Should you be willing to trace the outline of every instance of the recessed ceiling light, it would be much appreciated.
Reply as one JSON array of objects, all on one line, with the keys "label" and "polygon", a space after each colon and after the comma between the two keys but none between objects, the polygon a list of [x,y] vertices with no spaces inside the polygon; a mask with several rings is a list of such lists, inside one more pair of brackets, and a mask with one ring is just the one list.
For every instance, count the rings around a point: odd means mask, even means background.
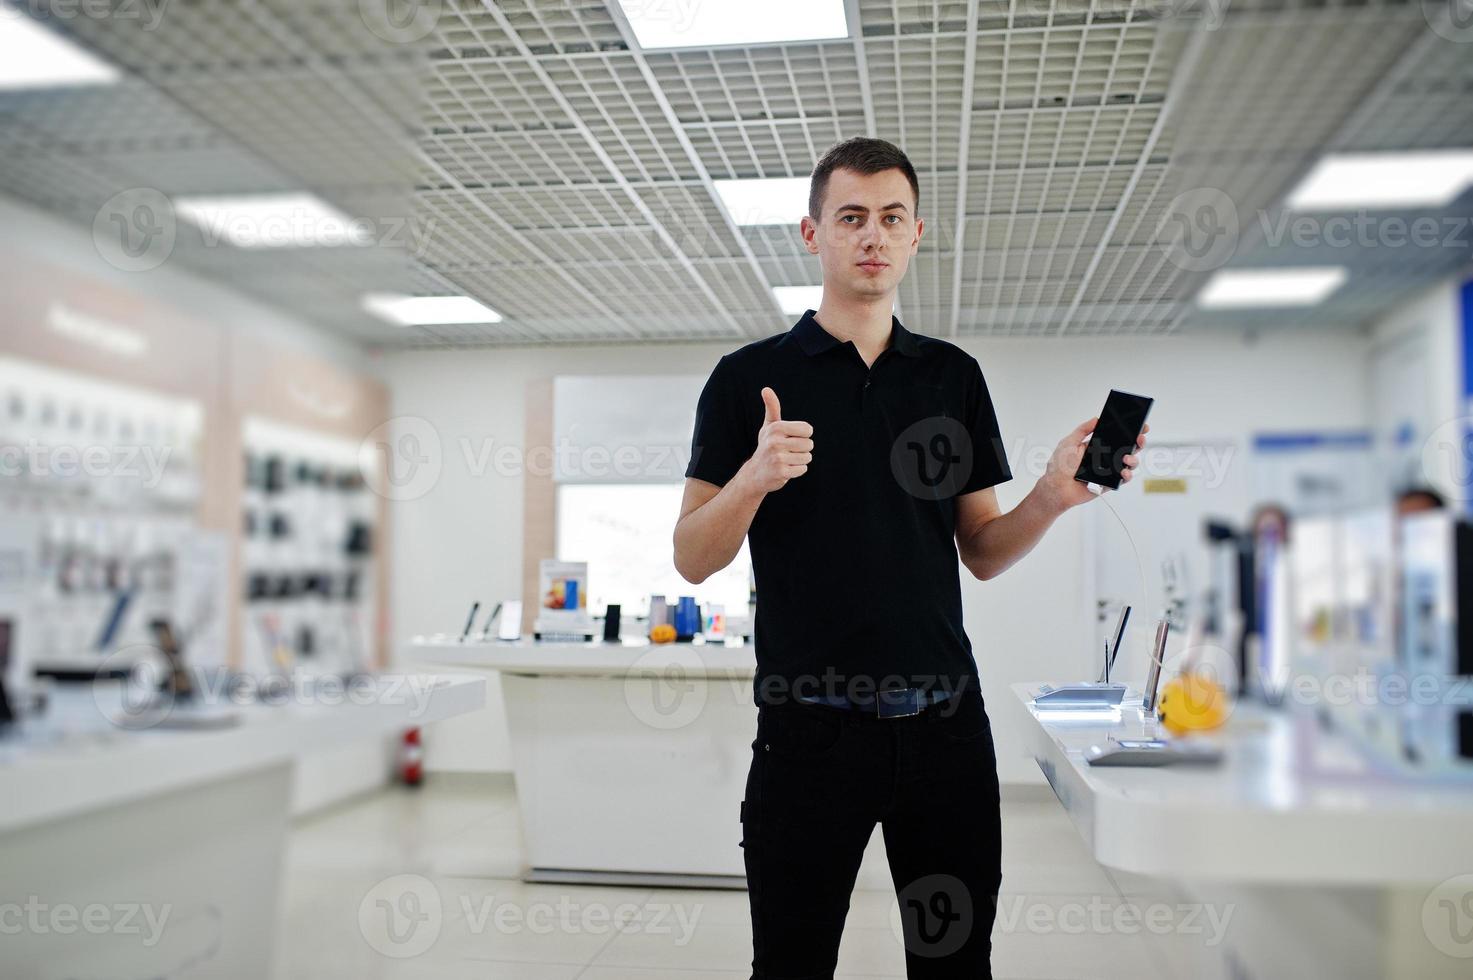
[{"label": "recessed ceiling light", "polygon": [[0,2],[0,90],[11,90],[115,83],[121,77],[118,70],[59,33],[34,20],[11,4]]},{"label": "recessed ceiling light", "polygon": [[1287,205],[1296,211],[1319,210],[1441,207],[1450,204],[1473,184],[1473,150],[1460,149],[1388,153],[1332,154],[1321,159],[1290,195]]},{"label": "recessed ceiling light", "polygon": [[788,314],[802,314],[811,309],[818,310],[821,301],[823,289],[822,284],[812,286],[787,286],[773,287],[772,291],[783,313]]},{"label": "recessed ceiling light", "polygon": [[374,293],[363,296],[364,310],[399,326],[472,323],[495,323],[503,320],[501,315],[473,298],[466,296],[431,296],[417,297],[400,294]]},{"label": "recessed ceiling light", "polygon": [[1285,269],[1224,270],[1216,273],[1197,296],[1197,305],[1204,308],[1231,308],[1305,306],[1318,304],[1347,280],[1347,270],[1342,267],[1308,267]]},{"label": "recessed ceiling light", "polygon": [[849,33],[842,0],[742,0],[738,2],[715,2],[711,0],[671,0],[656,3],[650,0],[620,0],[620,6],[631,27],[640,46],[645,49],[680,48],[801,41],[847,37]]},{"label": "recessed ceiling light", "polygon": [[770,178],[719,180],[713,182],[723,204],[735,223],[743,226],[796,224],[807,214],[810,177]]},{"label": "recessed ceiling light", "polygon": [[374,243],[373,229],[367,221],[351,219],[312,194],[290,193],[176,198],[174,204],[179,214],[200,228],[208,246],[223,241],[240,248],[364,246]]}]

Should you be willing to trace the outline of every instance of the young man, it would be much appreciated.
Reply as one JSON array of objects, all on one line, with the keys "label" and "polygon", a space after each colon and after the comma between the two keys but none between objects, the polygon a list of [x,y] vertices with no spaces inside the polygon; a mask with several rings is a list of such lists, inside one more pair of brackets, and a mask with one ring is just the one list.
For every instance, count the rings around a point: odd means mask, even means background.
[{"label": "young man", "polygon": [[[988,389],[976,360],[950,343],[909,333],[892,314],[895,295],[923,233],[916,173],[904,153],[886,141],[857,137],[831,148],[814,170],[802,241],[823,265],[823,300],[790,330],[721,357],[700,398],[682,511],[674,536],[676,567],[695,584],[729,564],[748,536],[758,592],[756,634],[758,725],[740,817],[754,938],[753,978],[832,978],[855,874],[876,821],[880,823],[901,913],[908,977],[989,978],[990,937],[1001,874],[999,787],[991,732],[962,615],[958,561],[982,581],[1000,574],[1026,554],[1061,513],[1093,496],[1074,476],[1096,419],[1085,420],[1058,444],[1045,474],[1016,509],[1001,514],[993,487],[1011,478]],[[1127,481],[1138,457],[1123,456]]]}]

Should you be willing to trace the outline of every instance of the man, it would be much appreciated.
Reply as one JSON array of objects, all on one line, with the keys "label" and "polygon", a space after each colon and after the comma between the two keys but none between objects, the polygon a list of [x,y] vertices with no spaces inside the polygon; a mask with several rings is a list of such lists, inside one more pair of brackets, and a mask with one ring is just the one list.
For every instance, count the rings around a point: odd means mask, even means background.
[{"label": "man", "polygon": [[[990,937],[1001,874],[999,791],[992,738],[962,617],[958,559],[979,580],[994,578],[1026,554],[1059,515],[1093,495],[1073,478],[1095,419],[1080,424],[1058,444],[1045,474],[1015,510],[1001,514],[993,487],[1011,478],[988,389],[976,360],[952,344],[910,333],[892,315],[896,292],[923,235],[917,175],[905,154],[889,142],[858,137],[831,148],[814,170],[802,240],[823,266],[823,300],[788,332],[747,346],[720,359],[701,395],[681,516],[674,535],[676,568],[694,584],[728,565],[748,536],[757,589],[757,733],[740,817],[753,929],[753,978],[832,978],[850,895],[866,842],[879,821],[901,911],[909,977],[990,977]],[[1137,461],[1123,456],[1127,481]]]}]

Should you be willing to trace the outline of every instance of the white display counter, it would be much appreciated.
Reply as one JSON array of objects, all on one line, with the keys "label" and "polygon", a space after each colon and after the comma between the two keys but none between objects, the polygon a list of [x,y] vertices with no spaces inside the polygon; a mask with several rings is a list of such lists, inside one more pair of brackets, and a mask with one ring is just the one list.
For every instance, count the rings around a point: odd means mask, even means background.
[{"label": "white display counter", "polygon": [[219,730],[125,729],[111,725],[87,689],[57,696],[51,712],[0,742],[0,914],[4,915],[3,955],[6,978],[186,976],[264,977],[273,975],[282,861],[295,763],[305,755],[439,721],[484,706],[486,684],[479,677],[386,677],[340,701],[321,694],[275,706],[229,707],[240,723]]},{"label": "white display counter", "polygon": [[[527,880],[745,887],[739,813],[755,734],[757,709],[753,701],[754,653],[751,645],[613,643],[471,642],[418,638],[410,653],[427,664],[500,672],[523,832],[524,876]],[[875,833],[861,866],[858,887],[889,888],[881,834]]]},{"label": "white display counter", "polygon": [[[1012,688],[1032,754],[1096,860],[1107,867],[1166,880],[1202,901],[1234,909],[1228,940],[1200,965],[1200,976],[1381,978],[1473,976],[1473,938],[1461,916],[1473,890],[1473,786],[1418,784],[1373,772],[1344,744],[1338,773],[1307,772],[1308,738],[1288,715],[1240,705],[1224,728],[1207,736],[1225,750],[1221,766],[1140,768],[1090,766],[1084,752],[1110,737],[1138,738],[1158,733],[1135,699],[1113,714],[1040,712],[1032,703],[1042,684],[1018,684]],[[1335,750],[1335,739],[1315,735],[1315,751]]]}]

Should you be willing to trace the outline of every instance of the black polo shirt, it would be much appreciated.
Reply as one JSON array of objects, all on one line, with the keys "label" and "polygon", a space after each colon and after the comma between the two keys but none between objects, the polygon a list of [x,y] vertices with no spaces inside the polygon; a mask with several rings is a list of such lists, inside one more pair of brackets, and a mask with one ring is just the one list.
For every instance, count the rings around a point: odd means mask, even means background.
[{"label": "black polo shirt", "polygon": [[759,703],[808,694],[859,696],[889,687],[976,688],[976,666],[963,624],[955,533],[955,498],[1011,479],[989,391],[976,360],[949,342],[912,334],[894,318],[890,344],[868,368],[852,342],[841,342],[821,327],[810,309],[789,332],[747,345],[719,360],[699,399],[688,476],[723,487],[754,452],[764,419],[763,386],[775,389],[784,420],[807,421],[814,429],[813,459],[806,473],[766,496],[752,522],[748,536],[757,592],[755,633],[757,670],[754,692]]}]

